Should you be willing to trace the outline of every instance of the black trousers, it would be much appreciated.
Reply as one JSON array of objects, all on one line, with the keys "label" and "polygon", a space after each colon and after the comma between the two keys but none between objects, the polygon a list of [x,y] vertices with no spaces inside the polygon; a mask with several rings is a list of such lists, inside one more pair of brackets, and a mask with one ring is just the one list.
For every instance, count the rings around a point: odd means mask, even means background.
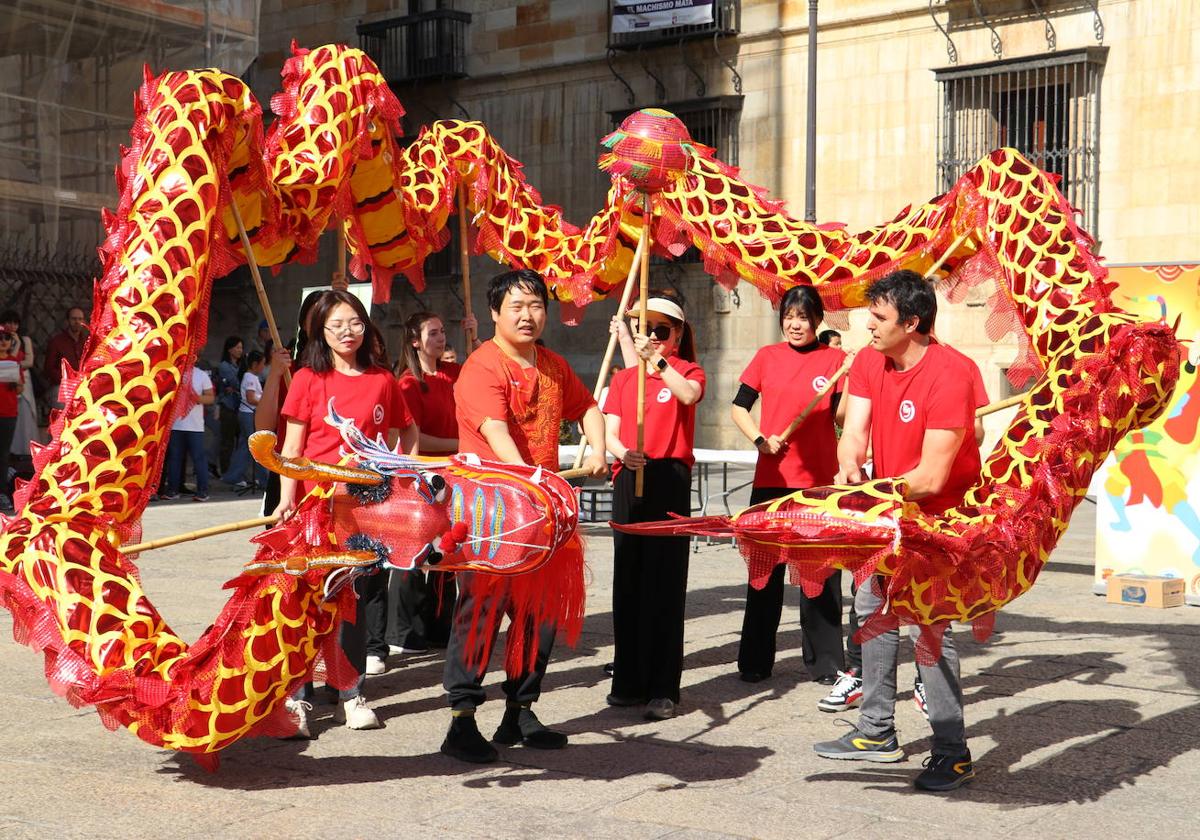
[{"label": "black trousers", "polygon": [[389,609],[387,619],[386,639],[389,644],[402,647],[423,641],[442,648],[448,643],[457,592],[454,573],[392,570],[389,575],[388,586]]},{"label": "black trousers", "polygon": [[[842,603],[840,571],[832,574],[825,582],[822,592],[813,599],[800,592],[800,609],[803,660],[812,680],[834,675],[844,668],[841,629]],[[745,610],[737,666],[741,672],[765,675],[771,674],[776,659],[776,636],[782,613],[785,566],[781,565],[774,569],[766,586],[759,590],[747,585]],[[755,488],[751,492],[750,504],[756,504],[795,492],[788,488]]]},{"label": "black trousers", "polygon": [[[613,622],[615,649],[612,693],[623,697],[643,699],[668,699],[678,703],[683,662],[684,625],[690,537],[646,537],[614,532]],[[644,469],[644,493],[641,499],[635,498],[635,471],[623,469],[614,482],[613,520],[621,524],[667,519],[670,513],[690,516],[690,468],[678,459],[650,459]]]},{"label": "black trousers", "polygon": [[[485,701],[486,695],[482,685],[489,659],[499,631],[500,621],[486,644],[479,668],[474,670],[466,665],[468,654],[467,644],[475,610],[475,600],[471,585],[473,573],[459,572],[460,583],[447,648],[443,683],[450,707],[455,710],[473,710]],[[506,652],[506,680],[501,687],[508,701],[523,705],[531,704],[538,700],[556,635],[555,624],[549,623],[527,633],[538,633],[538,651],[534,669],[515,673],[507,667],[508,657]],[[510,602],[506,598],[504,603],[495,605],[511,618]],[[510,625],[506,648],[514,643],[515,636]]]}]

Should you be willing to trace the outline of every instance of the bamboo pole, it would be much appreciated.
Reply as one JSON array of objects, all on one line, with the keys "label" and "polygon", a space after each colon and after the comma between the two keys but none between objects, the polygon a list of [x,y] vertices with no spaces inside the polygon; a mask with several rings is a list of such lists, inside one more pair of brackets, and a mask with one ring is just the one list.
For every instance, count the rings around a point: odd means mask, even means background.
[{"label": "bamboo pole", "polygon": [[[470,263],[469,232],[470,218],[467,211],[467,187],[460,175],[460,181],[457,192],[459,223],[460,265],[462,276],[465,317],[473,317],[470,278]],[[466,341],[466,353],[470,354],[476,335],[473,330],[464,330]]]},{"label": "bamboo pole", "polygon": [[944,263],[963,242],[971,235],[973,231],[968,230],[960,234],[932,265],[924,274],[925,279],[930,280],[936,279],[934,276]]},{"label": "bamboo pole", "polygon": [[[648,336],[647,324],[648,314],[647,306],[649,281],[649,249],[648,245],[642,249],[640,264],[639,313],[639,335]],[[637,421],[637,451],[644,451],[645,435],[645,403],[647,374],[645,361],[638,360]],[[642,240],[649,243],[652,212],[650,194],[643,195],[643,223]],[[644,468],[638,468],[635,472],[635,498],[642,498],[644,489]]]},{"label": "bamboo pole", "polygon": [[[635,284],[635,274],[639,271],[641,255],[645,242],[644,232],[639,237],[638,243],[627,276],[617,311],[617,317],[623,317],[628,308]],[[598,402],[606,384],[609,371],[619,339],[616,332],[610,334],[608,343],[593,392],[593,399]],[[573,463],[573,468],[579,469],[585,456],[586,444],[586,437],[581,435],[579,449]]]},{"label": "bamboo pole", "polygon": [[828,381],[815,395],[799,414],[786,428],[781,437],[785,441],[792,436],[816,406],[833,388],[836,384],[849,370],[853,361],[853,356],[848,356],[843,364]]},{"label": "bamboo pole", "polygon": [[271,525],[277,522],[278,518],[274,516],[267,516],[233,522],[144,542],[126,546],[122,546],[119,550],[122,554],[134,554],[144,551],[155,549],[212,536],[253,528]]},{"label": "bamboo pole", "polygon": [[339,219],[337,230],[338,255],[337,262],[337,271],[336,278],[348,287],[349,279],[347,273],[347,243],[344,229],[344,225]]},{"label": "bamboo pole", "polygon": [[1033,391],[1027,391],[984,406],[977,409],[975,415],[977,417],[983,417],[1002,410],[1019,404],[1025,400]]},{"label": "bamboo pole", "polygon": [[[275,320],[269,302],[246,229],[235,199],[231,199],[229,205],[238,230],[240,239],[244,250],[247,264],[250,269],[257,294],[266,319],[271,337],[275,347],[280,348],[284,346]],[[283,375],[285,385],[290,387],[291,381],[290,370],[284,368]]]}]

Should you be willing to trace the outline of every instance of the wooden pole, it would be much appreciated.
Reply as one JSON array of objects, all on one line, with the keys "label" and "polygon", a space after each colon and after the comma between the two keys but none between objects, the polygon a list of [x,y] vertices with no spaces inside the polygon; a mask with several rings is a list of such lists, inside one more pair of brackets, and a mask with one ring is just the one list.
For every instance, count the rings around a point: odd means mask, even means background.
[{"label": "wooden pole", "polygon": [[[458,191],[459,236],[460,252],[460,263],[463,286],[463,295],[465,315],[469,317],[473,316],[470,277],[470,264],[469,231],[470,219],[468,215],[467,198],[467,187],[460,174],[460,180]],[[475,330],[464,330],[466,341],[466,351],[469,356],[476,337]]]},{"label": "wooden pole", "polygon": [[983,417],[988,415],[1019,404],[1029,396],[1032,391],[1027,391],[993,403],[984,406],[977,409],[975,417]]},{"label": "wooden pole", "polygon": [[349,279],[347,273],[347,244],[344,229],[344,225],[339,219],[337,230],[338,255],[337,264],[337,278],[348,287]]},{"label": "wooden pole", "polygon": [[968,230],[960,234],[924,274],[925,279],[930,280],[936,279],[934,275],[959,246],[971,235],[973,231]]},{"label": "wooden pole", "polygon": [[[644,232],[639,237],[638,243],[627,276],[617,311],[617,317],[623,318],[625,313],[628,309],[633,290],[636,286],[635,276],[639,270],[641,255],[645,242]],[[609,371],[619,339],[617,333],[611,333],[593,392],[593,399],[598,401],[607,381]],[[579,469],[585,456],[586,442],[586,437],[581,435],[579,447],[572,468]]]},{"label": "wooden pole", "polygon": [[[648,336],[647,324],[648,312],[647,308],[649,277],[649,243],[652,212],[650,194],[643,195],[643,224],[642,239],[646,244],[642,250],[640,262],[639,317],[639,335]],[[637,415],[637,451],[644,451],[645,435],[645,404],[647,372],[645,362],[639,359],[638,364]],[[635,473],[635,498],[642,498],[644,489],[644,468],[638,468]]]},{"label": "wooden pole", "polygon": [[836,384],[849,370],[853,360],[853,356],[848,356],[844,363],[815,395],[799,414],[788,426],[782,434],[782,439],[786,441],[792,436],[816,406],[833,388]]},{"label": "wooden pole", "polygon": [[[275,347],[280,348],[284,346],[275,320],[268,299],[247,232],[235,199],[231,199],[229,206],[238,229],[239,235],[260,303],[267,321],[270,334]],[[290,387],[291,381],[290,371],[286,368],[283,373],[285,385]]]},{"label": "wooden pole", "polygon": [[279,520],[274,516],[268,516],[218,525],[207,528],[126,546],[122,546],[119,550],[122,554],[135,554],[143,551],[155,549],[212,536],[274,524]]}]

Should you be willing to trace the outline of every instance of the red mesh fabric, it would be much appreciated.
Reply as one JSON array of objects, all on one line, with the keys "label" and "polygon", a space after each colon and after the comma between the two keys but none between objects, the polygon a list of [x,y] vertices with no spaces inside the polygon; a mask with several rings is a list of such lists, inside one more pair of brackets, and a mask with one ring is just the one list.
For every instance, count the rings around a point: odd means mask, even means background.
[{"label": "red mesh fabric", "polygon": [[575,645],[582,628],[585,604],[584,558],[582,542],[576,535],[561,549],[553,553],[544,565],[534,571],[518,575],[459,574],[459,588],[472,594],[475,606],[465,649],[465,665],[483,670],[490,658],[496,634],[506,611],[510,618],[505,667],[515,673],[532,670],[537,658],[537,627],[549,622],[555,624],[568,645]]}]

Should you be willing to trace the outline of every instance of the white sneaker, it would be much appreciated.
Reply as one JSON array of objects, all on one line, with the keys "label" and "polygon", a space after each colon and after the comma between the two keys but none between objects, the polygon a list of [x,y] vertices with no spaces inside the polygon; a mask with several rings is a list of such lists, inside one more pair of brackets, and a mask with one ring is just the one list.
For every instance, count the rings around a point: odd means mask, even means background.
[{"label": "white sneaker", "polygon": [[285,701],[285,710],[290,714],[298,718],[298,727],[296,733],[289,738],[310,740],[312,737],[311,731],[308,723],[307,714],[312,708],[311,704],[305,701],[290,698]]},{"label": "white sneaker", "polygon": [[386,672],[386,664],[383,658],[376,656],[367,656],[365,670],[366,675],[380,675]]},{"label": "white sneaker", "polygon": [[367,704],[365,698],[360,695],[347,700],[339,702],[333,716],[334,723],[343,723],[351,730],[366,730],[382,728],[382,724]]}]

